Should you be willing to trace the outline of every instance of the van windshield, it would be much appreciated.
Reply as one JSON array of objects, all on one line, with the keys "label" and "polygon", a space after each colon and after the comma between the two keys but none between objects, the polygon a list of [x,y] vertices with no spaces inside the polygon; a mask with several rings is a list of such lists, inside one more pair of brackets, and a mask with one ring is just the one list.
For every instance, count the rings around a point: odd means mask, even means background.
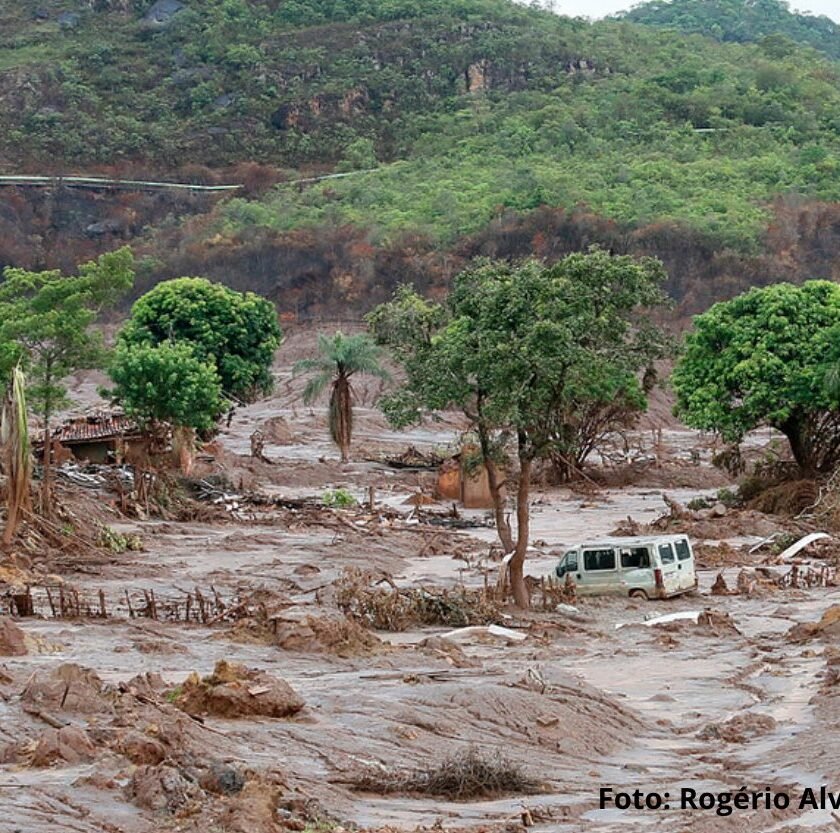
[{"label": "van windshield", "polygon": [[681,539],[675,542],[675,547],[678,559],[681,561],[685,561],[691,559],[691,552],[688,543],[685,539]]}]

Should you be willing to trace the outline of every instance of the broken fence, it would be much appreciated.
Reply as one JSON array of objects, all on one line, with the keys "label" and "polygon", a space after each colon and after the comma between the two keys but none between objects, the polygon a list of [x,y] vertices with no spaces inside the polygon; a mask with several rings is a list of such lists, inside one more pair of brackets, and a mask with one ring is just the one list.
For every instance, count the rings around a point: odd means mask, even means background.
[{"label": "broken fence", "polygon": [[8,614],[23,617],[34,617],[61,619],[76,619],[143,618],[165,621],[192,622],[208,625],[225,620],[233,620],[253,615],[260,606],[249,597],[244,599],[236,595],[225,599],[212,585],[208,592],[197,588],[191,591],[177,591],[178,595],[160,593],[151,588],[132,590],[125,588],[122,592],[109,597],[104,590],[82,591],[67,585],[30,585],[24,590],[7,592],[1,601]]}]

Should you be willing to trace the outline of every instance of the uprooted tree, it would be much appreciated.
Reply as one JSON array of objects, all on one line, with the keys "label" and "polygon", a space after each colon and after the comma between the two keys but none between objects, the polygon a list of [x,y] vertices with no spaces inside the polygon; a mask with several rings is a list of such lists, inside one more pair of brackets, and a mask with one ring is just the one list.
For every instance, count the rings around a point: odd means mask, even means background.
[{"label": "uprooted tree", "polygon": [[66,276],[57,270],[34,272],[16,268],[6,268],[0,286],[0,364],[6,373],[18,362],[27,374],[29,403],[44,422],[45,430],[42,505],[45,511],[50,512],[50,469],[51,449],[50,422],[55,412],[67,402],[67,392],[63,380],[77,370],[101,366],[105,356],[102,333],[92,327],[99,313],[113,304],[131,288],[134,279],[133,256],[127,247],[100,256],[98,260],[80,265],[77,275]]},{"label": "uprooted tree", "polygon": [[[550,267],[533,260],[520,263],[479,262],[456,277],[452,291],[442,305],[427,302],[407,287],[400,288],[392,301],[375,309],[367,319],[377,341],[390,347],[405,371],[405,383],[381,403],[392,424],[402,427],[420,419],[425,412],[457,407],[468,417],[479,442],[493,500],[496,525],[503,548],[509,555],[509,577],[515,603],[522,608],[530,604],[523,575],[529,535],[529,498],[533,461],[549,456],[563,441],[558,427],[576,419],[608,390],[620,389],[644,396],[636,375],[664,352],[668,340],[639,311],[665,302],[660,286],[666,274],[658,260],[611,256],[602,250],[573,254]],[[519,470],[516,489],[516,538],[506,515],[503,490],[507,476],[501,463],[508,448],[514,448]]]},{"label": "uprooted tree", "polygon": [[739,443],[748,431],[766,425],[784,434],[802,474],[809,477],[834,470],[840,461],[840,393],[836,381],[840,361],[840,286],[827,281],[809,281],[800,286],[779,284],[750,291],[731,300],[718,303],[694,319],[694,329],[686,338],[684,350],[671,379],[677,398],[675,413],[692,427],[717,433],[730,443]]}]

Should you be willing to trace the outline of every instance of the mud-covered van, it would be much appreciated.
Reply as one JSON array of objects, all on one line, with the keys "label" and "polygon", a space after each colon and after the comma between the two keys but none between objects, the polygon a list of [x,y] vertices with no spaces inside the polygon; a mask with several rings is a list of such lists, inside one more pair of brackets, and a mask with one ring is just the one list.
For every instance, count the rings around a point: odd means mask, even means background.
[{"label": "mud-covered van", "polygon": [[662,535],[604,539],[578,544],[568,550],[555,568],[556,577],[564,580],[568,574],[576,586],[577,592],[582,595],[618,594],[641,598],[667,598],[696,590],[697,584],[694,557],[689,539],[684,535]]}]

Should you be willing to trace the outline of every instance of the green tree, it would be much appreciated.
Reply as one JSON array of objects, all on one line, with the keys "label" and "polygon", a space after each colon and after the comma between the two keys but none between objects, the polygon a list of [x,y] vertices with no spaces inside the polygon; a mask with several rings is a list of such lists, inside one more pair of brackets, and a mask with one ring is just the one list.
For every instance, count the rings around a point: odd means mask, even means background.
[{"label": "green tree", "polygon": [[342,462],[348,462],[353,426],[353,391],[351,380],[357,374],[373,376],[385,380],[389,379],[389,374],[381,365],[381,350],[367,334],[363,333],[346,336],[338,330],[332,337],[322,334],[318,336],[318,357],[302,360],[295,364],[294,373],[315,373],[304,388],[303,399],[308,404],[312,402],[330,385],[329,410],[329,428],[332,439],[340,449]]},{"label": "green tree", "polygon": [[832,384],[833,369],[840,360],[840,286],[827,281],[809,281],[802,285],[779,284],[750,291],[731,300],[716,304],[694,320],[694,330],[687,336],[682,356],[671,377],[677,397],[675,413],[688,424],[698,429],[714,431],[730,442],[740,442],[748,431],[763,426],[775,427],[788,438],[793,456],[805,476],[831,471],[840,461],[840,417],[838,392]]},{"label": "green tree", "polygon": [[273,382],[270,370],[276,350],[282,338],[274,306],[267,300],[251,292],[241,293],[202,278],[184,277],[163,282],[144,295],[133,305],[130,318],[118,336],[118,346],[158,345],[166,341],[189,344],[200,361],[215,363],[225,396],[249,403],[272,388]]},{"label": "green tree", "polygon": [[129,248],[122,248],[80,266],[76,276],[64,276],[57,270],[34,272],[7,267],[0,289],[0,358],[8,371],[10,363],[19,362],[27,375],[29,401],[43,421],[45,428],[43,503],[48,512],[50,504],[50,421],[56,410],[67,403],[67,392],[62,380],[77,370],[100,366],[105,356],[102,334],[91,326],[101,311],[112,305],[132,286],[134,278],[133,257]]},{"label": "green tree", "polygon": [[[406,383],[382,404],[392,423],[403,426],[419,419],[424,411],[456,407],[463,411],[477,434],[494,501],[497,529],[504,548],[509,554],[509,578],[516,605],[527,608],[530,599],[524,580],[524,561],[528,544],[530,483],[533,463],[558,447],[558,427],[592,401],[607,377],[627,379],[664,352],[666,340],[638,311],[664,302],[660,286],[665,274],[659,261],[615,257],[596,249],[584,254],[572,254],[550,268],[534,260],[516,264],[482,261],[459,275],[442,310],[401,289],[395,300],[374,310],[368,321],[379,342],[392,346],[406,373]],[[519,470],[516,488],[516,540],[506,518],[499,462],[508,447],[514,448]]]},{"label": "green tree", "polygon": [[158,345],[120,346],[115,351],[108,372],[115,386],[107,393],[121,404],[129,415],[153,429],[162,424],[202,431],[213,427],[223,408],[221,381],[214,365],[198,358],[190,344],[163,342]]}]

